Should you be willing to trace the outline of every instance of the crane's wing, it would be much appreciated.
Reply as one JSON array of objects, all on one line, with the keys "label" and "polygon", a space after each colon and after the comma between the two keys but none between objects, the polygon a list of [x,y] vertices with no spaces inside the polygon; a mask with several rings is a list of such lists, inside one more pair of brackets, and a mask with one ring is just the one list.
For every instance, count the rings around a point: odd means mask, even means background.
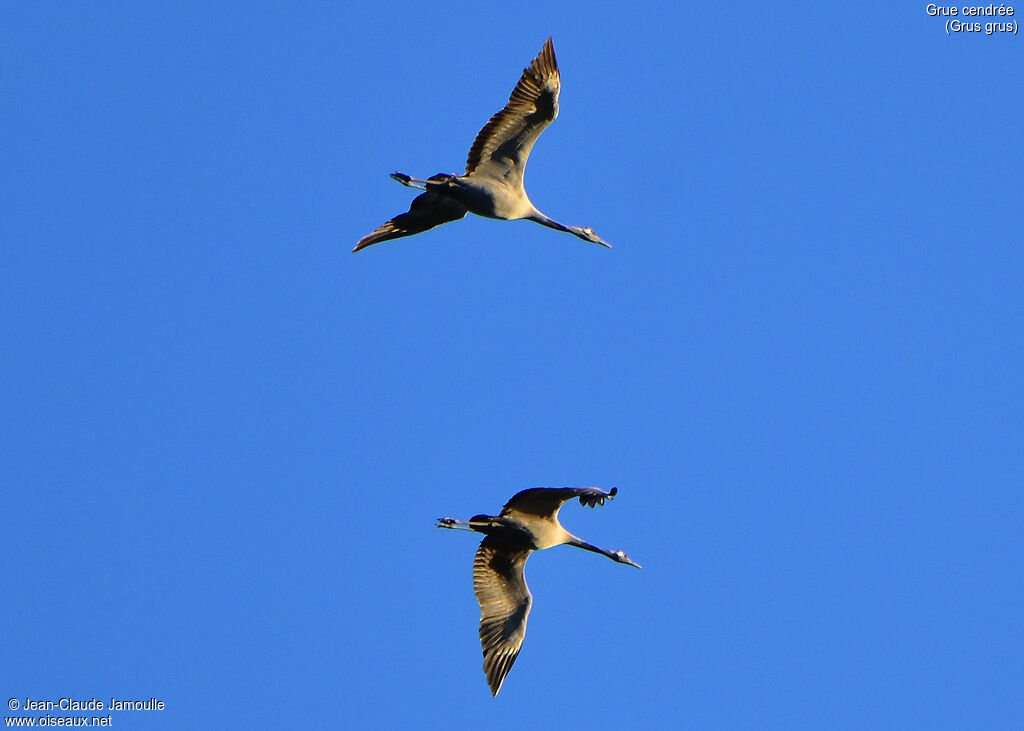
[{"label": "crane's wing", "polygon": [[431,190],[419,195],[413,200],[409,211],[394,217],[360,240],[352,251],[356,252],[378,242],[416,234],[447,222],[460,219],[466,215],[467,209],[456,201]]},{"label": "crane's wing", "polygon": [[613,498],[617,493],[617,488],[613,487],[608,492],[596,487],[568,487],[564,488],[530,488],[517,493],[505,504],[500,515],[505,515],[512,511],[516,511],[546,517],[555,515],[564,503],[578,497],[581,504],[592,508],[596,505],[603,505],[605,500]]},{"label": "crane's wing", "polygon": [[524,577],[524,567],[530,551],[520,549],[510,549],[494,536],[488,536],[481,543],[474,560],[474,591],[481,608],[479,631],[484,659],[483,668],[493,695],[497,695],[523,644],[532,598]]},{"label": "crane's wing", "polygon": [[550,36],[540,53],[524,71],[504,108],[492,116],[478,134],[469,152],[466,169],[467,176],[475,171],[503,179],[514,178],[513,182],[521,185],[524,171],[530,151],[542,131],[557,117],[560,76]]}]

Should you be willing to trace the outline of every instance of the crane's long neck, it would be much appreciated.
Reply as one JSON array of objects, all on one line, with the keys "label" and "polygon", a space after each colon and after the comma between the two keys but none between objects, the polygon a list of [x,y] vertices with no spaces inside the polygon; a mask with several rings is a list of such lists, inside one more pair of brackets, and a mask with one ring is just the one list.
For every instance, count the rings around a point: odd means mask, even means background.
[{"label": "crane's long neck", "polygon": [[641,566],[627,557],[623,551],[611,551],[594,546],[579,539],[571,535],[571,539],[566,543],[594,552],[602,554],[616,562],[630,565],[636,568],[642,568]]},{"label": "crane's long neck", "polygon": [[556,221],[550,218],[535,208],[534,207],[532,213],[526,217],[527,219],[557,230],[566,232],[575,233],[572,228]]},{"label": "crane's long neck", "polygon": [[570,539],[567,543],[580,548],[607,556],[613,560],[618,560],[614,553],[614,552],[604,549],[598,547],[588,543],[572,535]]},{"label": "crane's long neck", "polygon": [[531,213],[524,217],[527,219],[557,230],[570,233],[586,241],[598,244],[608,248],[612,246],[596,235],[592,229],[569,225],[562,224],[550,218],[536,209],[531,205]]}]

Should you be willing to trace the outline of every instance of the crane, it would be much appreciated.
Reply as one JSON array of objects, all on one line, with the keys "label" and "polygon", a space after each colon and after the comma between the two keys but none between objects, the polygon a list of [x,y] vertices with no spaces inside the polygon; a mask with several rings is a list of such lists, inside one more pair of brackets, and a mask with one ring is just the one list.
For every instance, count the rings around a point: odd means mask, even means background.
[{"label": "crane", "polygon": [[391,173],[391,177],[406,186],[425,191],[413,200],[409,211],[394,217],[360,240],[352,251],[357,252],[375,243],[416,234],[447,222],[460,219],[469,212],[485,217],[504,220],[528,219],[557,230],[571,233],[587,241],[611,248],[609,244],[589,228],[562,224],[541,213],[531,202],[524,188],[523,177],[529,154],[542,131],[557,117],[560,77],[552,41],[549,37],[538,55],[524,71],[504,108],[492,116],[478,134],[469,152],[464,175],[439,173],[423,181],[400,172]]},{"label": "crane", "polygon": [[475,594],[481,609],[479,632],[484,658],[483,668],[493,696],[497,695],[523,644],[532,597],[524,577],[525,564],[531,552],[565,544],[602,554],[617,562],[641,568],[622,551],[612,551],[592,545],[568,532],[559,522],[558,513],[564,503],[576,498],[585,506],[602,505],[617,494],[617,487],[607,492],[597,487],[568,487],[564,488],[530,488],[516,493],[504,506],[498,516],[477,515],[466,521],[449,518],[438,518],[437,527],[475,531],[486,534],[475,555],[473,574]]}]

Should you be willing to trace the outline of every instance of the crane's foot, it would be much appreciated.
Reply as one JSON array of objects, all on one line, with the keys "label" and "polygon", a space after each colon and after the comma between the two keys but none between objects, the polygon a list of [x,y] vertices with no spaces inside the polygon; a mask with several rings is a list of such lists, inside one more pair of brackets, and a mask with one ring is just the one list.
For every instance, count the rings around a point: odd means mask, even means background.
[{"label": "crane's foot", "polygon": [[427,181],[420,179],[414,178],[404,173],[399,172],[395,172],[389,175],[393,179],[408,187],[424,190],[426,186]]},{"label": "crane's foot", "polygon": [[455,529],[468,530],[472,530],[469,523],[448,517],[437,519],[436,527],[441,528]]}]

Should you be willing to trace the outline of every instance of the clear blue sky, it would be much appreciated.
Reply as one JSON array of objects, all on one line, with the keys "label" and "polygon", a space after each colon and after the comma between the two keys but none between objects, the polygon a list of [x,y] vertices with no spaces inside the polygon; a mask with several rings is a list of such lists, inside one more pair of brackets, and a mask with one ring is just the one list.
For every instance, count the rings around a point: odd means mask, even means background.
[{"label": "clear blue sky", "polygon": [[[114,713],[118,728],[934,728],[1004,728],[1024,724],[1024,548],[1022,146],[1024,37],[948,34],[921,2],[685,5],[516,2],[499,10],[455,2],[173,5],[21,2],[0,7],[2,315],[3,653],[0,686],[5,698],[160,698],[167,711]],[[387,174],[461,171],[471,141],[551,34],[562,70],[561,115],[536,144],[526,177],[532,200],[554,219],[595,228],[611,251],[527,222],[463,221],[351,255],[356,240],[407,207],[412,195]],[[548,485],[618,486],[619,496],[603,508],[562,510],[569,530],[643,563],[641,572],[565,546],[533,556],[526,574],[536,597],[526,644],[497,701],[482,676],[470,571],[476,538],[435,529],[434,518],[496,511],[517,489]]]}]

